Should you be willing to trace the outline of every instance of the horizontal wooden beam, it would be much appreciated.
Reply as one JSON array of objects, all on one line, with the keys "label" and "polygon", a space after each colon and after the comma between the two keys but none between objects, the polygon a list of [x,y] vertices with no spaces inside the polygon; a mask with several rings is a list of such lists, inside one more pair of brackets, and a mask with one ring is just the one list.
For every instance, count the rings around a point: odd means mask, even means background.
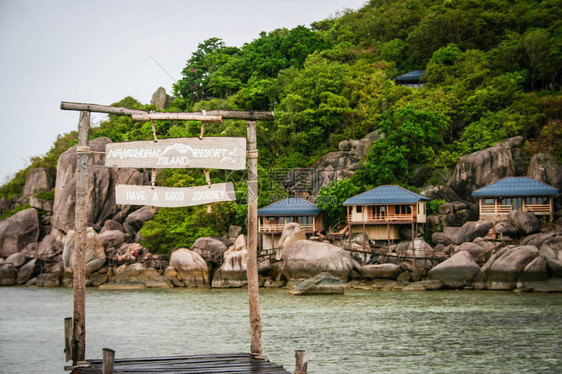
[{"label": "horizontal wooden beam", "polygon": [[121,115],[144,114],[147,114],[147,111],[137,110],[121,107],[116,107],[105,105],[82,103],[70,102],[62,101],[60,107],[63,110],[85,111]]},{"label": "horizontal wooden beam", "polygon": [[184,120],[191,121],[218,122],[222,122],[222,116],[215,116],[200,114],[188,113],[178,112],[180,113],[164,112],[159,112],[157,113],[132,114],[131,117],[134,121],[140,121],[163,120]]},{"label": "horizontal wooden beam", "polygon": [[[220,116],[224,119],[236,119],[252,121],[270,121],[274,120],[274,111],[236,111],[216,110],[211,111],[205,111],[206,115],[216,116]],[[193,114],[204,114],[201,112],[193,112]]]},{"label": "horizontal wooden beam", "polygon": [[[213,116],[219,116],[223,119],[236,119],[252,121],[270,121],[274,120],[274,111],[240,111],[212,110],[214,111],[183,113],[168,113],[164,112],[154,113],[151,115],[158,115],[167,116],[178,115],[205,116],[205,118]],[[70,110],[95,112],[120,115],[148,115],[148,111],[130,109],[121,107],[116,107],[105,105],[82,103],[70,102],[62,101],[60,106],[62,110]],[[179,118],[160,118],[163,119],[181,119]]]}]

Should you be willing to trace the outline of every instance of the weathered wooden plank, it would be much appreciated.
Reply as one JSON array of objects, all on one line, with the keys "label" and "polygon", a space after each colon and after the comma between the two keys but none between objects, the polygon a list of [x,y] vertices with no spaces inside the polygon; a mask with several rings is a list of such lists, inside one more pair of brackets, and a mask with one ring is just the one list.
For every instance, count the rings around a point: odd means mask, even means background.
[{"label": "weathered wooden plank", "polygon": [[122,107],[116,107],[105,105],[96,104],[82,103],[70,102],[62,101],[60,107],[63,110],[71,110],[80,111],[97,112],[111,114],[121,115],[125,115],[140,114],[147,113],[146,111],[138,110],[131,109]]},{"label": "weathered wooden plank", "polygon": [[246,161],[246,138],[211,137],[201,138],[184,138],[164,139],[157,142],[151,141],[140,141],[116,143],[110,143],[106,145],[105,166],[110,167],[162,168],[203,168],[237,170],[245,169]]},{"label": "weathered wooden plank", "polygon": [[[290,373],[282,367],[282,366],[264,359],[258,359],[254,356],[249,354],[212,354],[208,355],[180,356],[121,359],[114,360],[114,373],[167,373],[200,374],[223,373],[248,373],[259,374]],[[79,368],[78,373],[101,373],[102,360],[90,360],[91,367],[87,368]]]},{"label": "weathered wooden plank", "polygon": [[[122,107],[115,107],[106,105],[82,103],[70,102],[62,101],[60,106],[62,110],[70,110],[96,112],[103,113],[121,115],[143,114],[147,114],[146,111],[130,109]],[[274,118],[274,112],[270,111],[235,111],[215,110],[213,111],[206,111],[204,115],[211,116],[220,116],[224,119],[235,119],[257,121],[259,120],[264,121],[272,121]],[[193,112],[189,114],[203,115],[203,112]]]},{"label": "weathered wooden plank", "polygon": [[257,132],[257,125],[255,121],[247,121],[248,163],[248,246],[247,269],[248,288],[250,315],[251,339],[251,354],[262,355],[261,330],[261,321],[259,297],[259,281],[257,259],[258,219],[258,175]]},{"label": "weathered wooden plank", "polygon": [[222,122],[222,116],[214,116],[208,115],[201,113],[189,113],[175,112],[177,113],[169,112],[158,112],[156,113],[132,114],[131,117],[133,121],[140,121],[163,120],[173,120],[194,121],[213,122],[218,123]]},{"label": "weathered wooden plank", "polygon": [[227,201],[235,201],[236,199],[233,182],[221,183],[202,186],[181,188],[141,186],[133,185],[116,185],[116,204],[125,205],[146,205],[158,207],[181,207],[199,205]]},{"label": "weathered wooden plank", "polygon": [[[73,345],[72,349],[73,359],[73,364],[84,360],[85,356],[86,337],[85,320],[85,302],[86,292],[85,288],[86,282],[85,260],[88,208],[88,199],[89,195],[88,180],[89,169],[88,164],[89,155],[87,151],[84,152],[77,152],[76,183],[76,199],[75,220],[76,244],[73,256],[73,294],[74,298],[73,317]],[[82,111],[80,113],[78,137],[78,147],[88,151],[89,143],[90,112]]]}]

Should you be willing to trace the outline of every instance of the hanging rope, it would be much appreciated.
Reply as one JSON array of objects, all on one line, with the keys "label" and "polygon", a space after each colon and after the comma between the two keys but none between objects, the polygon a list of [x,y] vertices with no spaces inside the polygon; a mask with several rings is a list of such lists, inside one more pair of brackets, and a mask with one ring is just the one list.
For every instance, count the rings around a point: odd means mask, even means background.
[{"label": "hanging rope", "polygon": [[[157,142],[158,141],[156,131],[155,122],[153,118],[152,123],[152,133],[153,131],[154,142]],[[150,111],[150,114],[153,114],[154,112],[155,111]]]},{"label": "hanging rope", "polygon": [[[204,136],[205,127],[205,123],[203,120],[201,123],[201,128],[200,132],[199,139],[202,140]],[[205,116],[206,115],[206,111],[204,110],[202,110],[202,114]]]},{"label": "hanging rope", "polygon": [[[155,186],[156,182],[157,174],[158,173],[156,169],[152,169],[151,176],[151,186],[153,191]],[[156,211],[156,208],[153,206],[151,206],[151,213],[153,213],[153,215]]]},{"label": "hanging rope", "polygon": [[[207,184],[209,188],[212,188],[211,183],[210,175],[209,173],[209,169],[204,169],[204,172]],[[212,212],[212,208],[211,204],[208,204],[207,207],[207,213],[211,213]]]}]

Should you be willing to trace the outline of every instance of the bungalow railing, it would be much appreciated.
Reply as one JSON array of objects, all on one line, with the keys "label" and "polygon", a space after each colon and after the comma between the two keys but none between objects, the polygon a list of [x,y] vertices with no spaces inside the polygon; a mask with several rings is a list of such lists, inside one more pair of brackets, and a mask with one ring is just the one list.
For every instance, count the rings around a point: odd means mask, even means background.
[{"label": "bungalow railing", "polygon": [[[497,205],[497,211],[495,205],[481,205],[480,210],[481,214],[494,214],[509,213],[515,209],[510,205]],[[524,205],[521,210],[534,213],[551,213],[551,208],[550,204],[535,204],[533,205]]]},{"label": "bungalow railing", "polygon": [[[414,221],[414,214],[398,214],[388,215],[384,215],[371,215],[367,216],[367,220],[364,222],[410,222]],[[352,215],[348,215],[348,222],[363,222],[363,219],[356,219],[354,220]]]},{"label": "bungalow railing", "polygon": [[[259,231],[262,232],[279,232],[284,230],[285,224],[263,224],[259,226]],[[301,227],[303,231],[314,231],[314,225],[312,224],[300,224]]]},{"label": "bungalow railing", "polygon": [[551,205],[549,204],[535,204],[533,205],[526,205],[524,206],[524,210],[529,212],[536,213],[551,213]]}]

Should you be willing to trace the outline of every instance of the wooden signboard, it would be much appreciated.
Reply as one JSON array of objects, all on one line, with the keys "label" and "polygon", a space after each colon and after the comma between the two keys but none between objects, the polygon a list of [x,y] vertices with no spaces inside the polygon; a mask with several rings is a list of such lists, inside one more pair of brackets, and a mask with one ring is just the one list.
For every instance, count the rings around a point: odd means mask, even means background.
[{"label": "wooden signboard", "polygon": [[106,145],[105,166],[110,167],[161,168],[202,168],[236,170],[245,169],[246,161],[246,138],[218,137],[207,137],[202,139],[196,138],[179,138],[158,140],[157,142],[151,141],[140,141],[116,143],[110,143]]},{"label": "wooden signboard", "polygon": [[158,187],[131,185],[116,185],[116,204],[127,205],[146,205],[158,207],[181,207],[198,205],[226,201],[235,201],[236,199],[234,188],[232,182],[193,187],[181,188]]}]

